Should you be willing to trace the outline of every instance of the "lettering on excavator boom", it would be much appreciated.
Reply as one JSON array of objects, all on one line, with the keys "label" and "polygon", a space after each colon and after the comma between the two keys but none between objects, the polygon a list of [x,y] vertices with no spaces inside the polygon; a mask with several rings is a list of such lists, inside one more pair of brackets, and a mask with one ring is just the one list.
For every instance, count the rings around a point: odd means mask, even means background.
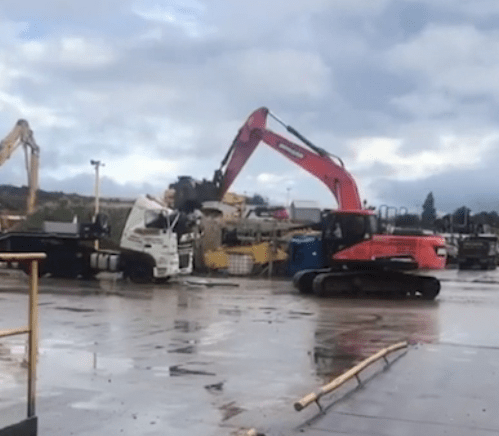
[{"label": "lettering on excavator boom", "polygon": [[298,151],[297,151],[293,149],[287,145],[283,143],[279,143],[278,146],[280,149],[285,151],[289,154],[295,158],[299,159],[303,159],[304,157],[304,155]]}]

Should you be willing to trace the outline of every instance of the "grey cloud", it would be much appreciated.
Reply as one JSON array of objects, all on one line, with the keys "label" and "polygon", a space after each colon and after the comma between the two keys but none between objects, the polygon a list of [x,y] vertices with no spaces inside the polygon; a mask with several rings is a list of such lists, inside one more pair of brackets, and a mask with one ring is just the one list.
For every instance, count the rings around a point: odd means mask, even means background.
[{"label": "grey cloud", "polygon": [[[348,146],[354,138],[383,136],[402,139],[405,157],[417,149],[436,149],[443,134],[484,135],[495,129],[499,116],[495,78],[495,68],[488,69],[486,62],[454,54],[454,61],[464,62],[456,77],[443,72],[445,29],[474,29],[460,34],[463,42],[484,41],[494,50],[494,14],[499,10],[492,2],[400,1],[337,0],[226,2],[147,2],[149,14],[133,12],[131,2],[97,1],[70,4],[56,0],[38,2],[5,0],[0,7],[0,15],[16,21],[5,34],[0,60],[11,71],[19,69],[26,73],[3,84],[0,67],[0,91],[23,99],[72,122],[63,126],[33,122],[35,134],[42,148],[42,182],[55,187],[60,181],[43,177],[43,172],[94,158],[112,159],[140,149],[158,158],[187,159],[194,174],[209,175],[225,153],[237,130],[252,110],[265,105],[314,142],[353,163],[356,154]],[[86,68],[53,58],[31,61],[17,54],[19,44],[28,40],[56,42],[66,36],[89,38],[112,51],[112,60]],[[384,179],[373,186],[388,200],[402,199],[389,184],[417,192],[417,186]],[[151,18],[157,4],[174,14],[179,25]],[[109,190],[137,192],[134,186],[107,181]],[[391,174],[389,166],[380,164],[372,169],[377,178]],[[74,177],[67,186],[90,187],[88,181]],[[489,18],[477,11],[481,7],[489,8]],[[24,34],[21,21],[31,23]],[[460,176],[459,172],[447,175],[448,180]],[[487,52],[478,45],[478,56]],[[8,131],[10,121],[1,121]],[[430,181],[420,181],[425,188]],[[436,35],[439,40],[424,37]]]},{"label": "grey cloud", "polygon": [[39,20],[53,23],[68,22],[80,22],[94,19],[100,16],[105,16],[109,17],[119,12],[127,6],[130,2],[126,0],[108,0],[104,1],[94,0],[87,0],[84,2],[73,2],[62,0],[45,0],[42,2],[35,0],[3,0],[1,4],[0,9],[3,15],[11,19],[20,21],[27,20],[31,21],[34,16]]},{"label": "grey cloud", "polygon": [[[134,198],[145,194],[158,195],[163,192],[160,187],[147,183],[138,184],[126,183],[121,184],[107,177],[103,176],[100,185],[100,192],[103,197],[111,197]],[[52,191],[62,191],[68,193],[78,193],[84,195],[93,196],[95,192],[94,189],[95,176],[89,172],[88,174],[78,174],[72,177],[60,180],[46,177],[42,179],[43,184],[42,189]]]},{"label": "grey cloud", "polygon": [[384,71],[377,66],[371,66],[367,65],[341,70],[337,68],[335,77],[340,94],[356,109],[375,110],[382,108],[389,112],[390,108],[388,104],[393,97],[407,93],[415,89],[415,83],[409,78],[400,76]]},{"label": "grey cloud", "polygon": [[420,211],[426,195],[431,191],[434,195],[437,209],[445,213],[451,212],[464,205],[470,208],[476,213],[483,211],[499,210],[499,190],[496,186],[496,172],[490,168],[486,170],[459,170],[459,177],[453,172],[427,178],[423,180],[407,182],[392,180],[378,180],[371,188],[375,189],[381,199],[387,204],[414,208]]}]

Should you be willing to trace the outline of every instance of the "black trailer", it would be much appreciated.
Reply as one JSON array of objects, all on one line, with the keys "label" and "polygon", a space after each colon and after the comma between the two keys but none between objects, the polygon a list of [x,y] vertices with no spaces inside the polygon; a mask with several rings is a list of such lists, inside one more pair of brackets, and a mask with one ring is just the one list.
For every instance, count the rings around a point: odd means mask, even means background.
[{"label": "black trailer", "polygon": [[[44,223],[44,229],[39,231],[11,232],[0,234],[0,251],[14,253],[41,252],[46,254],[46,259],[40,263],[39,275],[49,274],[54,277],[73,278],[80,277],[91,277],[94,273],[90,267],[90,256],[95,250],[93,241],[109,236],[110,230],[105,217],[99,215],[94,223],[68,223],[48,222]],[[24,269],[25,265],[19,264],[20,268]]]}]

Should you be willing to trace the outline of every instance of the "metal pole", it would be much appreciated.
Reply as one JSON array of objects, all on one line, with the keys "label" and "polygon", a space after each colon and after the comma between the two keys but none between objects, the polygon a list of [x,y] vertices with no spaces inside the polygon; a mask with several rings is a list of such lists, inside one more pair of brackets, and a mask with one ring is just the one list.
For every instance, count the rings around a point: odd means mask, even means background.
[{"label": "metal pole", "polygon": [[270,254],[269,265],[268,276],[270,279],[273,275],[274,271],[274,257],[276,252],[277,244],[276,224],[274,221],[273,226],[271,239],[269,243],[269,256]]},{"label": "metal pole", "polygon": [[90,162],[95,168],[95,217],[99,212],[99,182],[100,184],[99,170],[100,166],[104,166],[104,165],[101,161],[97,161],[91,160]]},{"label": "metal pole", "polygon": [[[99,171],[99,167],[104,165],[101,161],[97,161],[91,160],[90,162],[95,168],[95,206],[94,221],[95,221],[99,212],[99,186],[100,182]],[[95,249],[98,250],[99,248],[99,241],[97,238],[94,242]]]},{"label": "metal pole", "polygon": [[38,260],[32,260],[31,265],[29,283],[29,339],[28,376],[28,408],[27,412],[28,418],[35,416],[36,379],[37,353],[38,329]]},{"label": "metal pole", "polygon": [[96,165],[95,174],[95,215],[96,217],[99,212],[99,167],[100,161],[99,164]]}]

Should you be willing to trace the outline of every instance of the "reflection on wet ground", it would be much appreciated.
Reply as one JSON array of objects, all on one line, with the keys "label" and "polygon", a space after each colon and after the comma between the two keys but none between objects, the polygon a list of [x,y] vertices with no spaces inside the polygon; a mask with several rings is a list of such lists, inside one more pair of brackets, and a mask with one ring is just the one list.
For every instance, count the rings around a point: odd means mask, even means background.
[{"label": "reflection on wet ground", "polygon": [[438,302],[415,301],[345,300],[327,300],[320,306],[315,333],[314,361],[319,375],[326,379],[339,375],[352,366],[383,348],[400,341],[417,342],[435,342],[439,337],[438,314]]},{"label": "reflection on wet ground", "polygon": [[[107,432],[114,434],[215,434],[219,424],[247,411],[268,406],[289,405],[300,395],[327,381],[381,348],[402,340],[416,342],[479,343],[499,326],[493,313],[497,310],[497,272],[463,275],[455,271],[445,271],[442,293],[436,302],[392,300],[321,299],[297,294],[288,281],[275,281],[240,279],[237,286],[191,286],[180,282],[159,286],[138,286],[110,279],[97,282],[61,281],[42,279],[40,300],[39,407],[41,434],[99,434]],[[25,369],[23,365],[26,339],[16,337],[3,339],[0,346],[0,381],[4,400],[0,402],[0,408],[10,407],[24,398]],[[26,314],[26,295],[4,293],[0,313],[0,328],[11,328],[25,323],[19,316]],[[67,414],[78,421],[59,422],[60,413]],[[18,279],[12,279],[11,286],[23,287]],[[8,279],[0,287],[9,288]]]}]

